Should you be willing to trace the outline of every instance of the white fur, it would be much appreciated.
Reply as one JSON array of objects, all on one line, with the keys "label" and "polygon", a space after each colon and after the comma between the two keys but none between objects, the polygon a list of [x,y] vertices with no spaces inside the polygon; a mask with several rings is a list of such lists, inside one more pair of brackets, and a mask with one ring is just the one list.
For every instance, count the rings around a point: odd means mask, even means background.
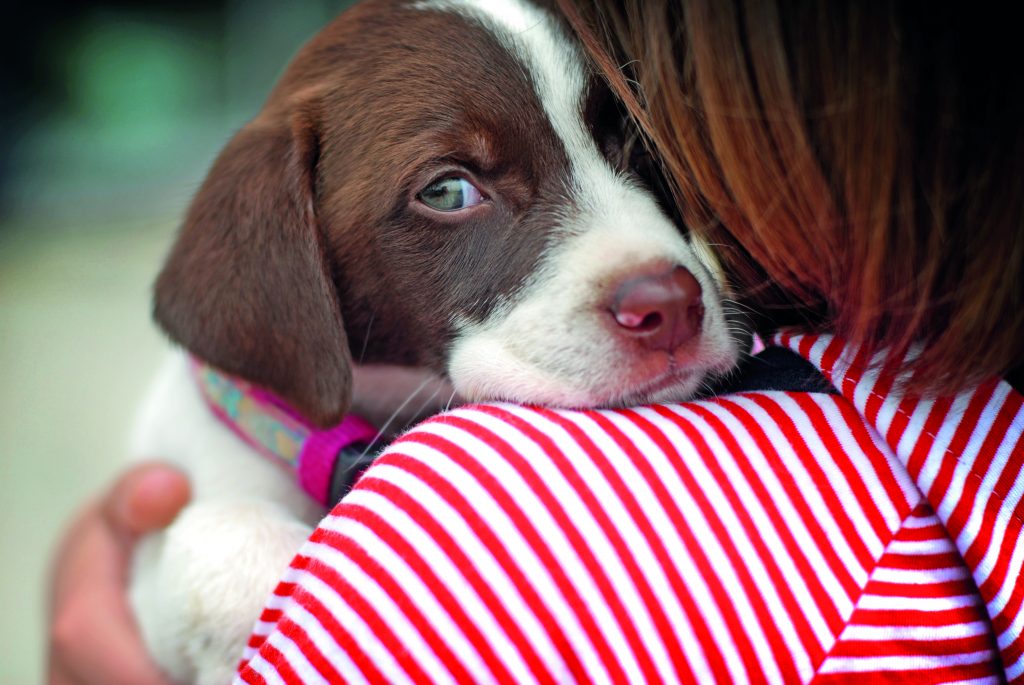
[{"label": "white fur", "polygon": [[161,533],[144,538],[136,551],[129,595],[146,644],[156,660],[176,681],[217,684],[228,682],[261,607],[295,553],[324,511],[297,487],[294,476],[272,461],[255,454],[208,410],[200,396],[183,353],[174,353],[160,372],[140,412],[132,442],[132,454],[169,460],[185,470],[191,480],[193,499],[173,524]]},{"label": "white fur", "polygon": [[[229,683],[243,648],[264,603],[295,553],[325,512],[298,487],[293,473],[251,450],[210,412],[200,395],[183,352],[173,352],[163,366],[140,409],[131,443],[131,453],[143,457],[158,457],[178,465],[190,476],[193,500],[166,531],[144,538],[136,550],[129,594],[144,640],[155,659],[177,682]],[[426,410],[433,413],[452,401],[452,387],[428,371],[384,366],[366,366],[354,368],[354,402],[360,415],[396,432]]]},{"label": "white fur", "polygon": [[[285,568],[324,511],[297,486],[293,473],[251,450],[209,411],[197,388],[184,353],[174,351],[161,369],[141,408],[132,438],[131,454],[171,461],[186,471],[192,483],[193,500],[166,531],[143,538],[136,552],[129,595],[147,646],[159,664],[178,682],[228,683],[259,612]],[[381,366],[365,366],[354,368],[354,402],[360,415],[396,431],[427,410],[434,413],[452,400],[452,386],[423,370]]]}]

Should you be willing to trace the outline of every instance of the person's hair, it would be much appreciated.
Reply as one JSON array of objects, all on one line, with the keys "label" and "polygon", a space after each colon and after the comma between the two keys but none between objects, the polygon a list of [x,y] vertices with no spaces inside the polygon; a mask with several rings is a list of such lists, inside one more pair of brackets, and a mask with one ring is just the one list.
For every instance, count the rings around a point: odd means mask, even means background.
[{"label": "person's hair", "polygon": [[1003,374],[1024,360],[1024,89],[1015,22],[964,5],[918,2],[819,2],[736,0],[558,0],[597,66],[650,140],[672,183],[683,219],[720,249],[741,294],[760,309],[794,308],[814,327],[838,333],[871,351],[888,348],[897,362],[913,344],[923,343],[923,352],[910,365],[914,390],[952,391],[993,374]]}]

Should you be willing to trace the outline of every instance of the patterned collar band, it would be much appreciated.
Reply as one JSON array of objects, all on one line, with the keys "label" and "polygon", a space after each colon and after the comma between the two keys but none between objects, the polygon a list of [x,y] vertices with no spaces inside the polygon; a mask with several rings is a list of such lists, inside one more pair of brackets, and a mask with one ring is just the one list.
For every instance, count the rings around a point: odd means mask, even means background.
[{"label": "patterned collar band", "polygon": [[378,431],[362,418],[349,414],[337,425],[328,429],[318,429],[305,420],[278,397],[241,379],[223,373],[193,357],[191,367],[200,392],[212,412],[241,439],[256,450],[294,470],[300,486],[316,500],[329,508],[348,490],[372,459],[370,449],[378,437]]}]

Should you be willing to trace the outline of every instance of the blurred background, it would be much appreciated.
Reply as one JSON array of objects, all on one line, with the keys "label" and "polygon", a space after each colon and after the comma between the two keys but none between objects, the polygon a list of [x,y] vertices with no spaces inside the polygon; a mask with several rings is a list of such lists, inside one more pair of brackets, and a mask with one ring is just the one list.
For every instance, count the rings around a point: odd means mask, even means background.
[{"label": "blurred background", "polygon": [[72,512],[113,477],[126,461],[125,440],[133,409],[167,346],[149,319],[149,288],[183,211],[213,157],[234,131],[255,114],[277,76],[300,45],[349,3],[344,0],[107,1],[87,2],[6,2],[0,34],[0,684],[43,683],[48,569],[53,546]]}]

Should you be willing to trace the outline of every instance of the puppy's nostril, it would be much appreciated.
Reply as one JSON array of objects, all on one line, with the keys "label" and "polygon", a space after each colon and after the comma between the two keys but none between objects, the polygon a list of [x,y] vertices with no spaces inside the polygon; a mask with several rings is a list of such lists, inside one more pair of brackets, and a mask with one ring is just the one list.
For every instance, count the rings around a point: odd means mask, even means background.
[{"label": "puppy's nostril", "polygon": [[639,314],[629,311],[620,311],[615,314],[616,321],[623,327],[640,331],[654,330],[662,324],[663,318],[659,312],[651,312],[644,315]]},{"label": "puppy's nostril", "polygon": [[643,318],[638,328],[645,330],[653,330],[662,325],[663,319],[662,315],[658,312],[652,312]]},{"label": "puppy's nostril", "polygon": [[676,267],[666,273],[636,277],[623,282],[615,292],[611,310],[619,329],[623,334],[634,338],[650,349],[672,352],[698,333],[702,325],[704,312],[701,286],[691,272],[682,267]]}]

